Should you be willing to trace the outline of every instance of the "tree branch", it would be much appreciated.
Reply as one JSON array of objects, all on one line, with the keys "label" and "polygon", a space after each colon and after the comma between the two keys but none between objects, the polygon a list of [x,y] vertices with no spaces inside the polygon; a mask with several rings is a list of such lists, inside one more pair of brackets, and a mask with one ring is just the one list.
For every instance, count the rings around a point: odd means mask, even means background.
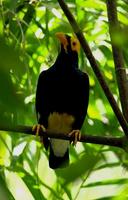
[{"label": "tree branch", "polygon": [[117,16],[117,9],[116,0],[108,0],[106,1],[107,5],[107,11],[108,15],[109,29],[111,41],[113,54],[114,61],[116,74],[117,82],[118,85],[120,98],[122,107],[123,113],[128,123],[128,93],[127,82],[126,69],[125,69],[123,56],[121,46],[119,43],[121,42],[116,40],[117,37],[121,31]]},{"label": "tree branch", "polygon": [[73,29],[74,32],[77,36],[84,51],[84,52],[86,55],[95,74],[106,96],[117,118],[121,126],[124,131],[125,134],[128,138],[128,126],[127,122],[121,112],[110,90],[100,70],[99,69],[98,65],[95,58],[94,57],[88,44],[83,34],[74,17],[71,13],[68,7],[64,1],[65,0],[58,0],[59,4],[66,16]]},{"label": "tree branch", "polygon": [[[122,148],[124,148],[124,139],[126,138],[122,137],[118,137],[104,136],[105,137],[101,136],[94,136],[86,134],[82,134],[81,139],[78,141],[81,142],[97,144],[106,145]],[[35,133],[36,132],[32,131],[32,127],[30,126],[2,126],[1,124],[0,129],[0,131],[6,131],[13,132],[12,135],[15,132],[23,133],[26,134],[35,135]],[[61,139],[68,140],[72,141],[73,137],[71,136],[66,135],[68,134],[64,134],[60,133],[62,134],[47,132],[48,131],[44,132],[41,129],[39,135],[41,136],[46,135],[50,138],[56,138]]]}]

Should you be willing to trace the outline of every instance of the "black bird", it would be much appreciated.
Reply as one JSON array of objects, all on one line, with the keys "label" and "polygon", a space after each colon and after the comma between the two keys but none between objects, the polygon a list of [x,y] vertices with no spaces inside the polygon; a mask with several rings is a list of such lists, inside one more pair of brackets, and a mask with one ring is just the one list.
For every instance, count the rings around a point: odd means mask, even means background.
[{"label": "black bird", "polygon": [[[78,52],[80,48],[80,44],[76,37],[71,37],[62,33],[57,33],[56,35],[59,40],[61,44],[61,49],[59,54],[55,62],[52,67],[47,70],[43,71],[39,76],[37,87],[36,96],[36,110],[38,122],[39,126],[36,127],[38,132],[40,127],[45,128],[49,131],[59,133],[64,133],[74,135],[74,145],[80,138],[80,130],[84,121],[87,111],[89,96],[89,79],[87,74],[83,72],[78,69]],[[69,162],[69,146],[70,142],[66,140],[54,139],[49,139],[45,136],[43,139],[44,145],[46,149],[50,146],[49,164],[50,168],[54,169],[68,166]]]}]

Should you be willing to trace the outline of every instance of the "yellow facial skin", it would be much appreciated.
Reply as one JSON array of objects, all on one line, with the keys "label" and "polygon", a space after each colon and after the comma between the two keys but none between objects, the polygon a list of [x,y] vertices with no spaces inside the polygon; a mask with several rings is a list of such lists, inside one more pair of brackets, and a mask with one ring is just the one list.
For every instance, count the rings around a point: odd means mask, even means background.
[{"label": "yellow facial skin", "polygon": [[71,47],[72,51],[76,51],[78,53],[80,50],[80,44],[77,38],[76,37],[72,37],[71,40]]}]

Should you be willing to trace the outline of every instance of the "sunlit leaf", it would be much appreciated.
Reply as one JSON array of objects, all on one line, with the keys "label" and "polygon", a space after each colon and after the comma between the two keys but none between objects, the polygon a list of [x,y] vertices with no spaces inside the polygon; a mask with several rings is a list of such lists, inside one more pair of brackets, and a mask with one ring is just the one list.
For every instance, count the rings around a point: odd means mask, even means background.
[{"label": "sunlit leaf", "polygon": [[4,200],[9,200],[7,199],[11,200],[15,200],[15,199],[11,193],[10,192],[8,188],[7,187],[6,182],[3,176],[2,175],[1,173],[0,175],[0,198]]},{"label": "sunlit leaf", "polygon": [[106,185],[110,185],[119,184],[117,185],[122,184],[127,184],[128,180],[126,179],[113,179],[111,180],[106,180],[104,181],[91,183],[84,186],[82,187],[93,187]]},{"label": "sunlit leaf", "polygon": [[77,179],[81,177],[81,176],[86,174],[96,165],[100,158],[99,156],[91,155],[84,155],[82,158],[78,159],[78,161],[77,162],[72,164],[66,169],[56,170],[56,171],[57,176],[59,176],[63,178],[65,183],[69,183],[76,180]]}]

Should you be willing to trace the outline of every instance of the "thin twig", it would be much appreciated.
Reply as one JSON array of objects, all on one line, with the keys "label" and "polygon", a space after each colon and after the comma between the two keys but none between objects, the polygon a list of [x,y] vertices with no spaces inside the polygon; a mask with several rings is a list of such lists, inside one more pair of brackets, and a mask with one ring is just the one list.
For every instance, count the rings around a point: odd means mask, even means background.
[{"label": "thin twig", "polygon": [[70,11],[68,7],[64,1],[65,0],[58,0],[58,1],[68,20],[72,27],[74,32],[77,36],[84,51],[84,52],[86,55],[96,76],[107,98],[118,120],[121,126],[124,131],[125,134],[128,138],[128,126],[127,122],[121,112],[121,111],[118,106],[104,78],[100,70],[99,69],[98,65],[95,58],[94,57],[88,44],[83,34],[74,17]]},{"label": "thin twig", "polygon": [[117,34],[118,36],[121,31],[121,29],[118,21],[117,14],[117,9],[116,0],[107,0],[106,3],[107,3],[107,7],[109,30],[111,40],[113,56],[114,60],[116,74],[117,82],[119,90],[120,97],[123,113],[128,123],[128,93],[127,80],[126,69],[124,63],[123,55],[122,51],[121,46],[117,40],[117,39],[115,40],[116,37],[115,37]]},{"label": "thin twig", "polygon": [[[122,148],[123,148],[124,141],[124,137],[119,137],[103,136],[99,136],[84,134],[82,134],[81,139],[77,141],[81,142],[97,144],[106,145]],[[15,132],[23,133],[26,134],[35,135],[35,133],[36,132],[32,131],[32,127],[30,126],[7,126],[9,127],[5,126],[0,126],[0,131],[6,131],[13,132],[12,135]],[[41,129],[39,135],[42,136],[48,134],[46,135],[50,138],[56,138],[61,139],[68,140],[72,141],[73,139],[73,137],[71,136],[66,135],[68,134],[61,134],[63,133],[57,134],[59,133],[55,133],[47,132],[49,131],[43,132]]]}]

